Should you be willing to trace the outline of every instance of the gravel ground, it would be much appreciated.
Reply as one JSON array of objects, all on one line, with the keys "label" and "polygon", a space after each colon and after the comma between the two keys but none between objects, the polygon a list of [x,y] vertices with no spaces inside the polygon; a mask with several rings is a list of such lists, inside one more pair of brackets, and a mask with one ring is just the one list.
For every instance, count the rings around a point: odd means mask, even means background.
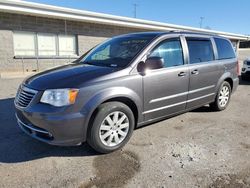
[{"label": "gravel ground", "polygon": [[58,147],[45,144],[31,138],[20,131],[16,124],[14,113],[13,99],[17,88],[22,79],[0,79],[0,178],[1,176],[0,187],[109,187],[223,187],[230,187],[235,188],[250,187],[250,107],[250,82],[242,82],[237,91],[232,97],[229,107],[224,112],[213,112],[206,106],[193,111],[135,130],[131,140],[122,150],[106,155],[99,155],[86,145],[74,147]]}]

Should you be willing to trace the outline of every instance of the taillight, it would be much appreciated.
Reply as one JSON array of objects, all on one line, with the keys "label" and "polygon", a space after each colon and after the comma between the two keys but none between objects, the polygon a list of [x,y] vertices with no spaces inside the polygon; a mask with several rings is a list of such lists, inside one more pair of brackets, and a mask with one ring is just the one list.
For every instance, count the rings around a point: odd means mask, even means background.
[{"label": "taillight", "polygon": [[239,61],[237,61],[237,74],[239,77],[240,73],[240,68]]}]

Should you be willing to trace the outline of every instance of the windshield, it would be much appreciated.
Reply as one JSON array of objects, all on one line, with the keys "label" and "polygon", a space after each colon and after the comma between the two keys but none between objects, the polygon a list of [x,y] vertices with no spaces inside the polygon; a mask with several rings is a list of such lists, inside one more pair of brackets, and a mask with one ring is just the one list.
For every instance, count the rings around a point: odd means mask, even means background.
[{"label": "windshield", "polygon": [[152,37],[146,36],[140,36],[142,37],[136,36],[125,36],[127,37],[122,37],[114,38],[102,44],[96,48],[89,54],[84,58],[81,61],[81,63],[89,64],[99,66],[103,66],[116,67],[120,68],[128,66],[131,62],[139,53],[152,39]]}]

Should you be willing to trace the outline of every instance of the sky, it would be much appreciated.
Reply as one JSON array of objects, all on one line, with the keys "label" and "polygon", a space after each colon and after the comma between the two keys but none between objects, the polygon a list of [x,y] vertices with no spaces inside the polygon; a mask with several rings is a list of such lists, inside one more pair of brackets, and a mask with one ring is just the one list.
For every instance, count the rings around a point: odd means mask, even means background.
[{"label": "sky", "polygon": [[195,27],[200,27],[201,16],[203,17],[202,26],[204,28],[209,28],[215,30],[243,34],[250,34],[250,0],[180,0],[26,0],[28,1],[53,5],[84,10],[116,15],[130,17],[134,17],[134,4],[137,4],[137,18],[174,24]]}]

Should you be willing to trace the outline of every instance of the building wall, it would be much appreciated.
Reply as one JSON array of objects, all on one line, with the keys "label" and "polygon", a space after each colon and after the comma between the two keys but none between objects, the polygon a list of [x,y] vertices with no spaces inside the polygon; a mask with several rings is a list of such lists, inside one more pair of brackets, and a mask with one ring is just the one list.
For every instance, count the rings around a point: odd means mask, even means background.
[{"label": "building wall", "polygon": [[250,46],[250,41],[244,41],[246,42],[241,42],[240,47],[241,48],[248,48],[249,50]]},{"label": "building wall", "polygon": [[[33,59],[21,58],[14,58],[13,31],[21,31],[43,33],[64,34],[75,35],[77,40],[77,52],[79,56],[98,44],[103,41],[113,36],[126,33],[142,31],[144,30],[113,26],[109,26],[104,24],[100,24],[86,23],[74,21],[67,21],[63,20],[32,16],[7,13],[0,12],[0,72],[17,71],[26,72],[35,71],[39,71],[47,69],[56,66],[66,64],[75,60],[71,58],[40,59],[34,58]],[[250,51],[240,51],[239,57],[244,57],[239,59],[242,63],[243,58],[247,57]],[[231,41],[236,44],[238,41]]]},{"label": "building wall", "polygon": [[240,62],[243,62],[245,59],[250,58],[250,48],[246,48],[248,49],[239,49],[238,54],[238,58]]},{"label": "building wall", "polygon": [[133,29],[122,27],[110,26],[99,24],[85,23],[73,21],[67,21],[63,20],[31,16],[27,15],[23,15],[6,13],[0,12],[0,72],[17,71],[38,71],[42,70],[56,66],[66,64],[73,60],[69,58],[63,59],[39,59],[35,58],[31,59],[17,59],[14,57],[13,36],[13,31],[20,31],[44,33],[63,34],[76,35],[77,39],[78,56],[82,54],[101,42],[113,36],[126,33],[142,31],[143,30]]}]

